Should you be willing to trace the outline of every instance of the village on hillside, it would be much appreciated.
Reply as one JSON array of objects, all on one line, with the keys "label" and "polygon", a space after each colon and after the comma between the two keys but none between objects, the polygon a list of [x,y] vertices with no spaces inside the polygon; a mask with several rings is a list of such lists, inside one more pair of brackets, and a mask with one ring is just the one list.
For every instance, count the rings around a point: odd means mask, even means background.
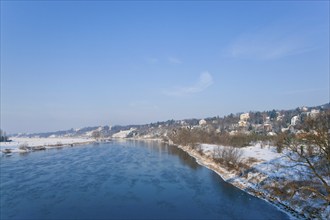
[{"label": "village on hillside", "polygon": [[11,137],[40,138],[75,137],[81,137],[98,139],[123,138],[164,138],[179,129],[197,130],[201,130],[207,133],[235,135],[246,135],[269,136],[267,137],[275,136],[280,133],[287,132],[298,134],[302,131],[302,126],[305,120],[309,117],[315,117],[321,112],[330,111],[330,103],[324,105],[313,107],[301,107],[291,110],[256,111],[232,114],[222,117],[219,116],[200,119],[171,120],[141,125],[123,125],[87,127],[53,132],[35,133],[23,133],[7,135]]}]

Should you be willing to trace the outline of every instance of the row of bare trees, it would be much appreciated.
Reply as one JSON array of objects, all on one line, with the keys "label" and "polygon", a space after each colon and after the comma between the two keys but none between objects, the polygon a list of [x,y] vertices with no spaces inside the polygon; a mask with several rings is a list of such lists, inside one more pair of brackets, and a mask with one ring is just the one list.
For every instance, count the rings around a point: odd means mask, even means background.
[{"label": "row of bare trees", "polygon": [[169,138],[176,144],[183,145],[188,146],[186,145],[192,146],[198,143],[216,144],[226,146],[241,147],[248,146],[251,142],[264,141],[273,141],[274,137],[262,135],[254,134],[248,134],[238,133],[234,135],[230,135],[229,133],[225,132],[208,131],[202,129],[178,128],[180,129],[175,129],[170,133]]},{"label": "row of bare trees", "polygon": [[285,154],[289,159],[306,168],[307,173],[312,177],[308,184],[306,184],[306,180],[301,181],[297,180],[289,183],[281,188],[287,192],[290,192],[290,198],[291,198],[298,193],[310,196],[312,195],[317,198],[323,200],[325,206],[330,206],[330,148],[329,144],[330,136],[330,111],[320,113],[316,116],[307,118],[302,125],[302,130],[297,134],[283,133],[279,135],[278,134],[277,147],[286,150]]},{"label": "row of bare trees", "polygon": [[188,146],[196,150],[201,154],[204,154],[200,147],[201,142],[202,143],[217,144],[222,146],[215,149],[212,156],[214,161],[223,165],[229,168],[237,168],[241,165],[242,152],[239,148],[247,145],[254,139],[247,135],[241,134],[235,135],[231,135],[223,133],[209,132],[202,129],[197,129],[181,128],[173,131],[169,136],[173,143],[179,145]]}]

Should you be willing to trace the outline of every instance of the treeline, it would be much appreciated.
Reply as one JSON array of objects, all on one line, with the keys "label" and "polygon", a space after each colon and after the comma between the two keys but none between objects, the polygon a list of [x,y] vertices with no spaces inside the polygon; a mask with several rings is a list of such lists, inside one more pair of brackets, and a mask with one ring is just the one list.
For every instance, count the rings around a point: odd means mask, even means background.
[{"label": "treeline", "polygon": [[263,141],[261,142],[270,141],[274,142],[276,137],[252,133],[254,134],[249,134],[239,133],[232,135],[227,132],[210,132],[206,130],[202,129],[197,129],[182,128],[178,129],[174,129],[169,136],[169,139],[173,141],[176,144],[186,146],[194,146],[199,143],[214,144],[226,146],[240,147],[244,147],[249,145],[254,142]]}]

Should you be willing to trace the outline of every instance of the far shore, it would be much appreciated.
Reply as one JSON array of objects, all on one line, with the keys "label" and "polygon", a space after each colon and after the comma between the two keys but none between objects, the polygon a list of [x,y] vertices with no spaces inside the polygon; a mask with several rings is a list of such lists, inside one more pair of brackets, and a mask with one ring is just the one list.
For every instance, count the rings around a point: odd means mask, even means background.
[{"label": "far shore", "polygon": [[79,145],[93,144],[97,142],[97,140],[90,138],[79,138],[65,137],[62,137],[58,138],[12,138],[12,141],[8,142],[1,142],[0,145],[0,152],[4,154],[17,153],[24,153],[28,152],[35,151],[50,149],[66,147],[81,146]]}]

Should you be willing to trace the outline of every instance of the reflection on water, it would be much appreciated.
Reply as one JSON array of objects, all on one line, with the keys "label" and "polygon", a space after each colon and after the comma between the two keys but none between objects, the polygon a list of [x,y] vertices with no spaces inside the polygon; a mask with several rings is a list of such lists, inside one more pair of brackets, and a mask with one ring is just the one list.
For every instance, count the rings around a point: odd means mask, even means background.
[{"label": "reflection on water", "polygon": [[135,218],[144,219],[148,218],[203,219],[287,219],[286,215],[267,203],[243,192],[226,183],[215,173],[197,164],[194,159],[178,148],[161,143],[136,141],[122,141],[109,144],[90,145],[37,152],[23,155],[16,154],[11,157],[1,157],[1,219],[44,219],[48,218],[59,219],[84,219]]},{"label": "reflection on water", "polygon": [[131,140],[130,140],[125,143],[127,144],[127,142],[131,145],[136,147],[137,146],[141,147],[142,146],[147,147],[147,148],[152,150],[153,151],[157,151],[160,155],[163,154],[168,154],[177,156],[182,164],[187,165],[191,168],[195,170],[201,168],[201,166],[197,163],[196,162],[194,158],[184,151],[176,147],[162,142],[149,141]]}]

